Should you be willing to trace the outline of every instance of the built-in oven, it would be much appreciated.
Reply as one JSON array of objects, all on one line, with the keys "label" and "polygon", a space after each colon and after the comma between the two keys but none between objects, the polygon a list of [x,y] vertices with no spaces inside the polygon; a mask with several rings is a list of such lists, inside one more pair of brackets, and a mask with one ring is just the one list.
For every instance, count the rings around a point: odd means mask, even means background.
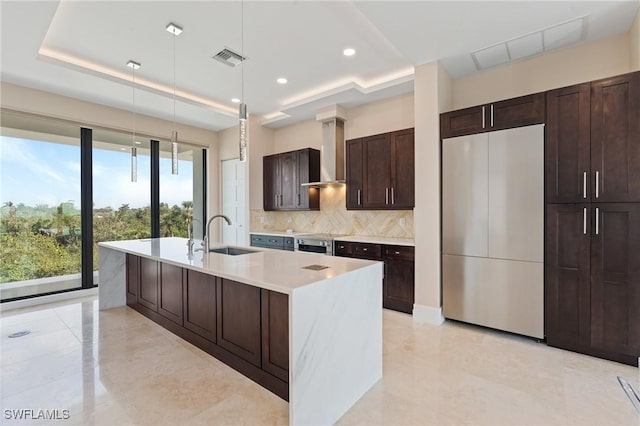
[{"label": "built-in oven", "polygon": [[338,237],[343,235],[327,234],[311,234],[308,235],[296,237],[295,241],[294,250],[304,252],[316,253],[329,255],[333,255],[334,251],[334,238]]}]

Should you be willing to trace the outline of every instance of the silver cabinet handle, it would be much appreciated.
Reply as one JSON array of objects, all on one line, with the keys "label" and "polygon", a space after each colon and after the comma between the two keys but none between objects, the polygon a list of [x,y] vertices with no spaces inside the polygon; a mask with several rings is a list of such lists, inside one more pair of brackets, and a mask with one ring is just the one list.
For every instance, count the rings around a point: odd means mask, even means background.
[{"label": "silver cabinet handle", "polygon": [[359,188],[357,191],[357,204],[360,205],[361,205],[361,191]]},{"label": "silver cabinet handle", "polygon": [[485,106],[482,106],[482,128],[484,129],[486,127],[485,124]]},{"label": "silver cabinet handle", "polygon": [[495,105],[491,104],[491,111],[490,124],[492,128],[494,125],[494,106]]},{"label": "silver cabinet handle", "polygon": [[599,198],[599,171],[596,171],[595,174],[595,198]]},{"label": "silver cabinet handle", "polygon": [[385,204],[389,205],[389,188],[385,188]]},{"label": "silver cabinet handle", "polygon": [[583,234],[586,235],[587,235],[587,207],[583,208]]},{"label": "silver cabinet handle", "polygon": [[277,194],[273,197],[275,197],[275,206],[278,206],[278,196]]},{"label": "silver cabinet handle", "polygon": [[583,172],[583,198],[586,199],[587,197],[587,172]]},{"label": "silver cabinet handle", "polygon": [[599,208],[596,207],[595,210],[595,234],[598,235],[599,235]]},{"label": "silver cabinet handle", "polygon": [[367,250],[368,252],[368,248],[363,248],[362,250],[366,252]]},{"label": "silver cabinet handle", "polygon": [[391,204],[395,204],[394,187],[391,187]]}]

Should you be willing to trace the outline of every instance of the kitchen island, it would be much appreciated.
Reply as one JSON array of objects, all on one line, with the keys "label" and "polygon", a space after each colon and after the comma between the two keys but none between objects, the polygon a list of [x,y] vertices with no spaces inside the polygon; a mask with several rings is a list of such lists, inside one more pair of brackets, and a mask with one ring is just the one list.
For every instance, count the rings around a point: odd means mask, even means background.
[{"label": "kitchen island", "polygon": [[[187,253],[187,240],[183,238],[161,238],[99,243],[99,305],[101,310],[128,305],[174,333],[194,344],[288,401],[290,424],[330,424],[335,422],[369,389],[382,377],[382,263],[313,254],[247,247],[250,253],[235,255],[197,251],[193,254]],[[211,244],[211,249],[218,249],[220,245]]]}]

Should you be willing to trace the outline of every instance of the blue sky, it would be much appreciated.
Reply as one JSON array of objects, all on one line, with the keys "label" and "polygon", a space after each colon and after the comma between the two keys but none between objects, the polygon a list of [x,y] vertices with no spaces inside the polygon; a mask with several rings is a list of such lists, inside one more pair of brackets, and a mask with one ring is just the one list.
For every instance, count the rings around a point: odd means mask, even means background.
[{"label": "blue sky", "polygon": [[[63,202],[72,201],[76,207],[80,208],[80,150],[79,146],[28,140],[0,135],[0,206],[9,200],[16,204],[22,203],[33,206],[39,204],[54,206]],[[138,154],[138,181],[134,183],[130,182],[130,151],[114,151],[93,149],[93,189],[94,207],[109,207],[117,208],[124,204],[128,204],[132,207],[143,207],[150,205],[150,162],[148,156]],[[192,163],[188,161],[179,161],[179,175],[171,175],[170,158],[160,158],[160,201],[173,205],[192,199]]]}]

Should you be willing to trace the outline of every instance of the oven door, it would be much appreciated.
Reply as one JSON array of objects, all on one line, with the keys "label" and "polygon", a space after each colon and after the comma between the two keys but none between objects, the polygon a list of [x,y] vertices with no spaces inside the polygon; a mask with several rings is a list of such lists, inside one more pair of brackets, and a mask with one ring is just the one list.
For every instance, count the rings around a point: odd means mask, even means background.
[{"label": "oven door", "polygon": [[323,254],[327,254],[327,248],[326,246],[322,246],[310,244],[298,244],[297,249],[302,252],[307,252]]}]

